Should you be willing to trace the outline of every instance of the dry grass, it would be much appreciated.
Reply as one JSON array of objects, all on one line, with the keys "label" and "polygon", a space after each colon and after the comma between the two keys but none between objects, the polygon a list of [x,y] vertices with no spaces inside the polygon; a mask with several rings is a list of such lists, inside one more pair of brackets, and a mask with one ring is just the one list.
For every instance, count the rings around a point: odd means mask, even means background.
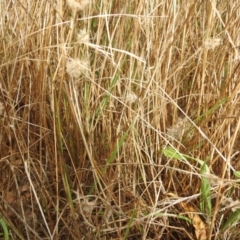
[{"label": "dry grass", "polygon": [[[9,233],[11,239],[187,239],[239,239],[239,183],[234,173],[240,170],[238,150],[240,85],[239,48],[240,3],[236,1],[198,1],[192,0],[172,1],[168,0],[136,1],[82,1],[83,5],[70,9],[72,1],[44,0],[4,0],[0,6],[0,103],[0,173],[0,225],[6,224],[5,238],[0,230],[0,239],[6,239]],[[205,200],[202,187],[205,182],[207,190]],[[202,229],[197,226],[193,219],[198,219]],[[202,208],[202,201],[209,205]],[[202,175],[204,166],[207,174]]]}]

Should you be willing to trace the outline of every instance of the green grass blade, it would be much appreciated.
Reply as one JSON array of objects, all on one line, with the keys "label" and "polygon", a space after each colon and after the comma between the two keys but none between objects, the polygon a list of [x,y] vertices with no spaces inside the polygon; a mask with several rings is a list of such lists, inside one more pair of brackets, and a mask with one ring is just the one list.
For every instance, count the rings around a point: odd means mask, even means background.
[{"label": "green grass blade", "polygon": [[126,240],[129,234],[130,230],[131,227],[136,215],[136,209],[134,209],[131,217],[127,225],[127,228],[124,235],[124,240]]},{"label": "green grass blade", "polygon": [[[113,162],[116,156],[120,150],[127,137],[129,133],[129,131],[132,127],[134,125],[135,121],[133,121],[127,130],[120,139],[121,140],[117,141],[116,145],[112,152],[110,156],[107,160],[107,162],[105,166],[101,168],[101,171],[103,174],[106,173],[106,170],[109,165]],[[89,195],[90,193],[91,195],[95,188],[95,185],[93,185],[90,190],[89,193]]]},{"label": "green grass blade", "polygon": [[205,114],[200,115],[196,120],[197,122],[201,122],[205,116],[206,116],[210,115],[222,105],[227,102],[228,98],[224,98],[219,101],[211,108],[205,112],[203,113]]},{"label": "green grass blade", "polygon": [[111,164],[114,160],[117,154],[121,148],[128,135],[130,128],[123,134],[123,136],[119,139],[121,140],[117,141],[116,145],[109,158],[108,158],[106,166],[103,167],[105,168],[102,168],[102,173],[105,173],[106,171],[107,166]]},{"label": "green grass blade", "polygon": [[66,172],[64,172],[64,179],[65,193],[66,191],[68,201],[71,209],[74,214],[74,209],[73,202],[72,198],[71,191],[69,184],[68,178]]},{"label": "green grass blade", "polygon": [[57,98],[55,99],[56,105],[55,109],[56,111],[55,110],[56,117],[55,115],[56,121],[56,128],[57,136],[59,140],[59,144],[61,152],[62,154],[63,152],[63,146],[62,133],[62,129],[61,116],[59,108],[59,103],[57,99]]},{"label": "green grass blade", "polygon": [[171,217],[176,218],[187,221],[189,223],[193,222],[192,221],[191,219],[182,215],[172,214],[163,212],[159,212],[155,214],[154,215],[155,218],[162,217]]},{"label": "green grass blade", "polygon": [[[120,150],[122,146],[128,135],[129,131],[133,124],[133,122],[129,127],[128,129],[123,135],[120,139],[121,140],[117,141],[116,145],[110,156],[107,161],[106,165],[105,166],[101,168],[101,171],[104,175],[106,172],[106,170],[109,165],[113,162],[116,156]],[[88,193],[90,195],[92,194],[95,188],[95,185],[92,185]]]},{"label": "green grass blade", "polygon": [[204,163],[201,168],[202,179],[200,191],[200,208],[203,213],[206,213],[209,218],[211,217],[212,208],[211,199],[211,187],[209,178],[205,175],[209,173],[209,169],[208,166]]},{"label": "green grass blade", "polygon": [[240,209],[237,210],[231,213],[228,219],[224,225],[222,227],[221,231],[225,231],[230,228],[234,226],[234,224],[235,224],[239,221],[240,217]]},{"label": "green grass blade", "polygon": [[4,233],[4,240],[9,240],[9,235],[8,228],[6,222],[2,217],[0,220],[0,223],[3,229]]},{"label": "green grass blade", "polygon": [[110,96],[110,95],[112,92],[119,78],[119,76],[117,75],[115,75],[108,90],[106,92],[103,98],[100,103],[99,107],[96,110],[94,116],[94,118],[99,118],[99,115],[100,111],[104,110],[107,106],[109,102]]}]

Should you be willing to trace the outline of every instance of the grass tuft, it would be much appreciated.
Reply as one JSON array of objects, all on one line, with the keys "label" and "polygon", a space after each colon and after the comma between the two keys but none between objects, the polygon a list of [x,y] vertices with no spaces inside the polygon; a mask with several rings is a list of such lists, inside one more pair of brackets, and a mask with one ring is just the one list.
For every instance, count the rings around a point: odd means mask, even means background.
[{"label": "grass tuft", "polygon": [[195,239],[199,240],[226,239],[239,239],[239,196],[240,192],[239,181],[240,171],[239,156],[240,103],[239,31],[240,3],[236,1],[196,1],[192,0],[172,1],[168,0],[136,1],[68,0],[64,1],[24,0],[5,0],[0,3],[0,200],[0,239]]}]

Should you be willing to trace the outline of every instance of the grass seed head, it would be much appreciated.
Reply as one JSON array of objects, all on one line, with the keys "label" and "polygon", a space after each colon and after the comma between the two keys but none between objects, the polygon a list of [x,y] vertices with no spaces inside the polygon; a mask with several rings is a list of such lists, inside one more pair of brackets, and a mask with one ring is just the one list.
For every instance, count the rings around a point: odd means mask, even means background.
[{"label": "grass seed head", "polygon": [[89,4],[89,0],[67,0],[68,7],[69,6],[72,10],[73,11],[80,11],[84,10],[87,5]]},{"label": "grass seed head", "polygon": [[129,92],[126,96],[125,101],[126,99],[126,102],[131,104],[137,101],[138,99],[137,95],[135,93],[131,92]]},{"label": "grass seed head", "polygon": [[90,38],[88,33],[87,33],[86,29],[83,29],[82,31],[81,29],[77,35],[77,40],[80,44],[83,43],[89,43],[90,42]]},{"label": "grass seed head", "polygon": [[191,127],[191,124],[189,123],[187,118],[179,118],[176,123],[171,127],[167,129],[167,134],[170,140],[176,139],[175,140],[181,141],[183,135],[189,131]]},{"label": "grass seed head", "polygon": [[75,79],[79,78],[82,74],[86,75],[89,69],[89,64],[87,60],[83,59],[76,59],[70,58],[72,59],[67,60],[66,65],[66,70],[70,77],[71,77]]},{"label": "grass seed head", "polygon": [[206,49],[210,49],[212,50],[221,45],[222,41],[220,38],[212,38],[210,39],[206,39],[205,43],[204,41],[204,46]]}]

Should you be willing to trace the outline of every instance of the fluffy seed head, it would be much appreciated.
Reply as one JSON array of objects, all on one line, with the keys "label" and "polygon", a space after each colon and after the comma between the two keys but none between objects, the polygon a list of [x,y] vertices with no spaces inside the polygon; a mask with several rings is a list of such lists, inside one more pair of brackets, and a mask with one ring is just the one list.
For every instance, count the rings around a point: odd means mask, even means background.
[{"label": "fluffy seed head", "polygon": [[89,43],[90,42],[90,38],[88,33],[87,33],[86,29],[83,29],[82,31],[81,29],[77,35],[77,41],[80,43]]},{"label": "fluffy seed head", "polygon": [[204,47],[207,49],[213,49],[219,46],[220,44],[221,46],[222,40],[219,38],[210,38],[212,39],[207,39],[204,43]]},{"label": "fluffy seed head", "polygon": [[89,0],[68,0],[66,1],[68,5],[72,10],[73,11],[79,11],[84,10],[85,7],[89,4]]},{"label": "fluffy seed head", "polygon": [[74,59],[70,58],[72,59],[68,59],[66,63],[66,70],[70,77],[75,78],[75,79],[80,77],[82,74],[86,75],[89,70],[89,62],[83,59],[82,60],[78,59]]},{"label": "fluffy seed head", "polygon": [[135,93],[131,92],[129,92],[126,96],[125,100],[127,100],[125,101],[131,104],[137,101],[138,99],[138,98]]},{"label": "fluffy seed head", "polygon": [[184,134],[188,132],[191,128],[191,124],[189,123],[187,118],[179,118],[176,124],[175,124],[171,127],[167,129],[167,133],[169,140],[173,140],[174,139],[178,141],[182,141],[181,140]]}]

